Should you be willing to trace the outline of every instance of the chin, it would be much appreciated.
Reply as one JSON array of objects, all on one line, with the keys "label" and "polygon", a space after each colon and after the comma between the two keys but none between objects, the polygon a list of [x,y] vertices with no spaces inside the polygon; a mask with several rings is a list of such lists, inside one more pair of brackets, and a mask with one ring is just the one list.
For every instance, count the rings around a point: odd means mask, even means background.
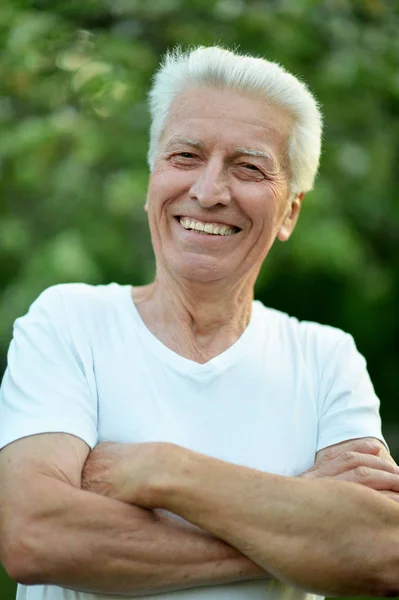
[{"label": "chin", "polygon": [[177,277],[189,280],[195,282],[203,283],[219,281],[227,277],[229,274],[226,270],[221,268],[220,265],[210,264],[203,261],[194,261],[192,260],[185,263],[172,266],[171,270]]}]

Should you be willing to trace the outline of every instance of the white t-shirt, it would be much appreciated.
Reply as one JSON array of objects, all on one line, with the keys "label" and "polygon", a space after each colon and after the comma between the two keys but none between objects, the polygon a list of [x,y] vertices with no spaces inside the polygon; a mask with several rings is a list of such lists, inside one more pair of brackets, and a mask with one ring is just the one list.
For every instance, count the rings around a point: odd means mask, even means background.
[{"label": "white t-shirt", "polygon": [[[171,351],[147,329],[131,299],[130,286],[68,284],[50,287],[32,305],[27,315],[16,321],[0,398],[0,447],[24,436],[47,432],[63,432],[75,435],[92,447],[98,442],[107,440],[126,442],[168,441],[220,459],[272,473],[295,476],[312,466],[317,450],[348,439],[371,436],[382,440],[378,401],[366,370],[365,360],[357,351],[352,337],[334,328],[298,320],[255,301],[249,325],[240,338],[228,349],[205,364],[198,364]],[[157,600],[225,600],[309,599],[313,596],[273,580],[255,580],[246,582],[171,592],[148,596]],[[17,600],[110,600],[113,596],[75,592],[54,586],[20,586]]]}]

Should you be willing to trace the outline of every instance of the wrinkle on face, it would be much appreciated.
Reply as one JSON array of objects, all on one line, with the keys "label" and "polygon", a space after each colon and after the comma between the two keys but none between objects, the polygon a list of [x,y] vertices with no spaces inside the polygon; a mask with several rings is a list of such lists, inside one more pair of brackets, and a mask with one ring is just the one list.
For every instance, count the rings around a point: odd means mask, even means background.
[{"label": "wrinkle on face", "polygon": [[[174,100],[171,106],[166,124],[160,138],[159,148],[163,154],[167,146],[180,138],[191,139],[194,147],[203,148],[203,142],[194,135],[185,136],[179,133],[179,122],[184,129],[184,121],[201,120],[201,116],[193,114],[193,99],[209,110],[206,117],[208,121],[215,120],[218,124],[223,119],[226,124],[226,130],[234,131],[234,122],[246,123],[248,135],[252,129],[254,149],[250,146],[248,150],[255,153],[258,151],[268,155],[273,165],[272,172],[283,171],[288,179],[292,178],[289,160],[289,150],[288,145],[293,129],[293,120],[286,109],[278,105],[252,94],[230,90],[222,90],[210,87],[202,87],[198,89],[190,89],[178,95]],[[243,101],[248,104],[248,110],[244,114],[243,107]],[[263,138],[264,142],[261,149],[259,143],[259,138]],[[168,135],[173,128],[174,134],[168,140]],[[208,103],[203,97],[208,93]],[[237,149],[232,148],[231,153],[240,149],[241,145]],[[269,142],[270,147],[266,147]]]},{"label": "wrinkle on face", "polygon": [[[165,258],[163,265],[177,264],[179,255],[182,263],[186,257],[190,275],[195,273],[196,265],[202,264],[201,273],[207,272],[210,280],[235,272],[237,278],[250,272],[255,277],[276,236],[290,205],[290,172],[288,154],[288,143],[292,127],[292,119],[286,110],[247,95],[227,90],[202,88],[182,93],[175,99],[162,135],[159,150],[151,176],[148,197],[152,209],[149,215],[154,247],[157,256]],[[173,219],[178,215],[186,215],[206,221],[232,223],[240,228],[240,244],[232,245],[229,252],[203,249],[199,238],[196,252],[182,243],[173,226]],[[208,187],[207,204],[202,205],[197,196],[202,184]],[[230,191],[219,203],[217,196],[224,185]],[[259,168],[261,176],[254,175],[252,167]]]}]

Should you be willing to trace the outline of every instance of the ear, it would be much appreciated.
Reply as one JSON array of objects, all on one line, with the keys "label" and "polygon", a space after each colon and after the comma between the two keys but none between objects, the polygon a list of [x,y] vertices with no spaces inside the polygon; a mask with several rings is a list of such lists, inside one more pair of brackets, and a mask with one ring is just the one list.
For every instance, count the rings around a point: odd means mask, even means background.
[{"label": "ear", "polygon": [[146,201],[144,206],[144,210],[147,214],[148,212],[149,200],[148,195],[147,193]]},{"label": "ear", "polygon": [[291,196],[285,216],[277,236],[278,239],[283,242],[287,241],[291,235],[294,229],[298,219],[302,203],[305,194],[304,192]]}]

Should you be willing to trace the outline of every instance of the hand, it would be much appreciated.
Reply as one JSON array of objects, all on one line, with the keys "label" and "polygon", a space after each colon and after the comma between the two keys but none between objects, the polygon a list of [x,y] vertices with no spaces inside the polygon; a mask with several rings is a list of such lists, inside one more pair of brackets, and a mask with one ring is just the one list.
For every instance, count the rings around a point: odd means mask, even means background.
[{"label": "hand", "polygon": [[374,438],[363,438],[349,441],[329,447],[319,452],[314,465],[299,476],[306,478],[332,478],[364,485],[378,491],[399,503],[399,468],[383,444]]},{"label": "hand", "polygon": [[108,442],[104,442],[97,445],[89,455],[82,472],[82,489],[146,508],[156,508],[155,496],[157,484],[165,480],[173,467],[173,458],[178,447],[168,443],[150,442],[135,444]]}]

